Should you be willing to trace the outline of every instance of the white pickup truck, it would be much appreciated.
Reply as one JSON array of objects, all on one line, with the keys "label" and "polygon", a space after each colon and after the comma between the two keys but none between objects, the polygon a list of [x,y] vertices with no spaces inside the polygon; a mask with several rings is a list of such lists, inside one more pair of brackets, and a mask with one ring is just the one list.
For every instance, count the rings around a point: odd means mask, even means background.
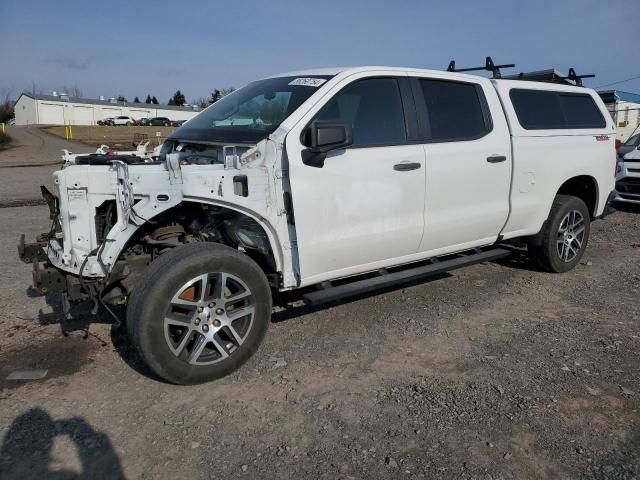
[{"label": "white pickup truck", "polygon": [[478,262],[491,261],[509,254],[508,242],[526,244],[533,264],[549,272],[565,272],[577,265],[587,246],[591,221],[604,216],[613,194],[616,163],[614,124],[596,92],[586,88],[513,80],[492,79],[460,73],[402,68],[362,67],[295,72],[258,80],[221,99],[172,134],[154,159],[130,155],[69,156],[66,167],[54,173],[53,192],[42,188],[51,210],[52,229],[35,243],[18,245],[22,259],[34,264],[34,288],[51,295],[62,294],[67,315],[73,302],[88,298],[110,310],[113,304],[127,304],[127,327],[132,340],[152,370],[167,381],[183,384],[209,381],[234,371],[256,351],[271,320],[272,292],[299,289],[306,302],[316,304],[354,296]]}]

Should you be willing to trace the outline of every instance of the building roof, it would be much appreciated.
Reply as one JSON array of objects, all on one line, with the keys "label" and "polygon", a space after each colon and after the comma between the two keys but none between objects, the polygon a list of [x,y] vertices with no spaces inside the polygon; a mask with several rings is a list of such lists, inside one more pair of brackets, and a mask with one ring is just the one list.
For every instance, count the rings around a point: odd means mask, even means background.
[{"label": "building roof", "polygon": [[624,101],[629,102],[636,103],[640,104],[640,94],[628,92],[617,90],[605,90],[597,92],[605,103],[613,103],[617,101]]},{"label": "building roof", "polygon": [[64,99],[58,95],[57,96],[42,94],[34,94],[24,92],[20,94],[35,100],[64,102],[94,105],[115,106],[134,108],[148,108],[163,110],[190,111],[198,111],[202,109],[199,107],[195,108],[190,106],[189,107],[170,105],[141,103],[135,102],[117,102],[113,103],[107,100],[91,99],[76,97],[65,97],[68,99]]}]

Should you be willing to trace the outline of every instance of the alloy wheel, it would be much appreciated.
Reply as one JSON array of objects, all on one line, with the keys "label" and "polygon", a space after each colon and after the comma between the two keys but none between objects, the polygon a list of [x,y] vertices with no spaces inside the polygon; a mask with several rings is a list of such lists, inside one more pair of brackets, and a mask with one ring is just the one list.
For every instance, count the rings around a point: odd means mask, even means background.
[{"label": "alloy wheel", "polygon": [[200,275],[186,282],[171,298],[164,320],[164,328],[165,338],[170,349],[175,356],[191,365],[208,365],[224,360],[237,351],[247,338],[251,330],[255,312],[254,300],[252,293],[245,283],[236,276],[223,272],[214,272]]},{"label": "alloy wheel", "polygon": [[557,236],[557,251],[560,259],[566,262],[571,262],[579,253],[583,246],[585,233],[585,224],[583,215],[577,210],[572,210],[565,215],[560,223]]}]

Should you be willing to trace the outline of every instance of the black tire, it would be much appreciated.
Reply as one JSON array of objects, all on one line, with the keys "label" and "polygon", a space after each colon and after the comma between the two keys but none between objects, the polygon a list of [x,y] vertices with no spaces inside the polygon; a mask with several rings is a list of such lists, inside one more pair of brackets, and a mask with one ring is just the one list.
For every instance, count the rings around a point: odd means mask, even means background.
[{"label": "black tire", "polygon": [[[265,274],[251,258],[235,249],[215,243],[197,243],[174,248],[153,262],[139,280],[131,296],[127,309],[127,328],[131,339],[145,362],[153,372],[166,381],[177,384],[196,384],[210,381],[226,376],[240,367],[256,352],[266,333],[271,317],[272,301],[270,288]],[[168,334],[165,317],[176,304],[171,301],[189,281],[205,273],[211,277],[213,272],[222,272],[244,283],[249,291],[253,316],[248,319],[249,323],[242,342],[226,343],[217,339],[217,347],[212,343],[207,344],[216,363],[206,365],[189,363],[185,358],[179,358],[169,345]],[[212,319],[205,319],[195,327],[192,319],[184,338],[191,334],[205,338],[205,334],[196,330],[208,322],[213,333],[214,308],[207,310],[211,313]],[[188,312],[185,317],[205,315],[205,313]],[[220,331],[224,328],[219,329],[217,334],[224,334],[228,340],[232,336]],[[187,350],[188,340],[185,340],[183,350]],[[203,289],[214,288],[204,285]],[[195,360],[205,357],[198,355]],[[229,355],[224,358],[223,352]]]},{"label": "black tire", "polygon": [[[532,263],[542,270],[553,273],[562,273],[573,269],[580,261],[587,247],[590,231],[590,212],[584,201],[577,197],[565,195],[557,195],[553,203],[547,220],[542,230],[538,236],[538,242],[534,245],[529,245],[529,257]],[[582,218],[583,230],[575,236],[572,232],[566,239],[571,249],[560,243],[564,234],[559,230],[572,212],[578,212]],[[581,236],[579,247],[576,238]],[[575,229],[576,233],[580,228]]]}]

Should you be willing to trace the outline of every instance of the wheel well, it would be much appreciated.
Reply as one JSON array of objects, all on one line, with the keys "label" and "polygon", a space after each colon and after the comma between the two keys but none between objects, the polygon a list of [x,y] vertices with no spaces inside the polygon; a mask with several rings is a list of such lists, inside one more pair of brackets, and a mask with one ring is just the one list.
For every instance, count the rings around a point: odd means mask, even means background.
[{"label": "wheel well", "polygon": [[[194,202],[185,202],[155,216],[152,221],[145,224],[132,236],[124,249],[121,256],[133,265],[131,257],[145,257],[152,261],[168,249],[185,244],[201,242],[212,242],[227,245],[233,248],[241,249],[258,264],[270,280],[275,282],[279,278],[276,259],[266,231],[257,221],[245,214],[224,207]],[[142,262],[145,266],[149,262]]]},{"label": "wheel well", "polygon": [[574,177],[564,182],[556,194],[569,195],[577,197],[583,200],[587,206],[593,219],[596,213],[598,198],[598,191],[597,184],[594,178],[586,175]]}]

